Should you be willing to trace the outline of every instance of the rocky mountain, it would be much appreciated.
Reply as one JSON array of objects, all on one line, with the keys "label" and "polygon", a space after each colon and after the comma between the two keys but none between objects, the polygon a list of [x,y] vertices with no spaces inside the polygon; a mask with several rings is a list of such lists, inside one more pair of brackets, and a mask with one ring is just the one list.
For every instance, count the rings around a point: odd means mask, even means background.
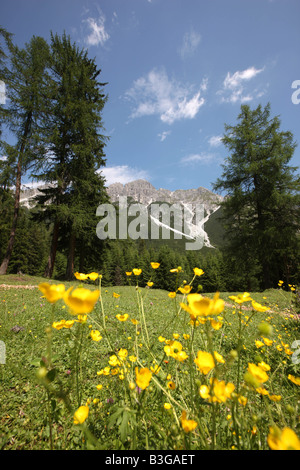
[{"label": "rocky mountain", "polygon": [[[223,197],[203,187],[184,190],[180,189],[173,191],[161,188],[157,189],[149,182],[145,180],[139,179],[126,184],[114,183],[107,187],[107,192],[112,203],[118,203],[120,197],[127,197],[128,204],[135,202],[142,204],[147,207],[149,214],[149,223],[151,222],[162,228],[169,229],[173,234],[173,238],[176,238],[176,234],[188,240],[194,240],[198,237],[202,238],[204,246],[213,249],[215,241],[219,238],[215,236],[219,231],[218,223],[216,223],[216,215],[219,211]],[[166,225],[160,218],[151,215],[151,208],[155,204],[163,205],[161,203],[166,203],[170,205],[176,204],[190,214],[189,221],[185,224],[185,228],[180,231],[174,229],[173,218],[171,224]],[[34,197],[38,194],[40,189],[45,189],[45,185],[34,187],[23,185],[21,193],[21,204],[28,208],[32,208],[34,204]],[[195,221],[197,209],[203,206],[203,216],[201,220]],[[173,243],[177,244],[177,240]]]},{"label": "rocky mountain", "polygon": [[[180,189],[173,191],[161,188],[157,189],[148,181],[139,179],[124,185],[120,183],[114,183],[107,187],[107,191],[112,202],[118,202],[120,197],[126,196],[129,200],[137,202],[147,206],[150,219],[158,226],[167,228],[188,240],[195,240],[200,237],[203,241],[203,246],[210,248],[214,247],[210,239],[209,230],[207,230],[208,223],[212,217],[220,208],[220,204],[223,200],[222,196],[216,194],[203,187],[199,187],[195,189],[182,190]],[[190,212],[190,216],[188,221],[186,221],[184,230],[180,232],[174,229],[174,224],[166,226],[159,218],[151,215],[151,206],[158,203],[166,203],[170,205],[176,204],[186,210],[186,212]],[[196,219],[197,210],[201,207],[203,207],[203,217],[200,221]],[[215,223],[212,224],[215,228]]]}]

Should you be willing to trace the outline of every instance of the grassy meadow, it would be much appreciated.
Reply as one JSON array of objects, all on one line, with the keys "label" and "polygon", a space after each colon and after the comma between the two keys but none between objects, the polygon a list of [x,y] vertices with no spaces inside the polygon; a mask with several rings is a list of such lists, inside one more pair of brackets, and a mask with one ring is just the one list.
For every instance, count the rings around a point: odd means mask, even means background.
[{"label": "grassy meadow", "polygon": [[[49,288],[61,282],[36,277],[11,275],[0,276],[0,339],[5,345],[5,358],[0,365],[0,448],[5,450],[76,449],[131,450],[233,450],[300,449],[300,367],[294,342],[300,339],[300,323],[293,302],[295,295],[291,290],[280,287],[260,293],[243,293],[189,294],[189,284],[201,282],[201,275],[196,275],[173,294],[151,286],[138,288],[138,276],[133,273],[128,277],[128,286],[101,288],[101,277],[64,283],[63,292]],[[49,282],[42,293],[38,285]]]}]

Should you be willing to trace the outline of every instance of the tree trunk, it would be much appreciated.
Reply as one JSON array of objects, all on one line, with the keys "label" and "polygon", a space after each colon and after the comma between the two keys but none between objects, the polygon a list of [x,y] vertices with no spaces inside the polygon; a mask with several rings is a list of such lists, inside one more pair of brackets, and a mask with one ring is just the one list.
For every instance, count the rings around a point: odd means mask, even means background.
[{"label": "tree trunk", "polygon": [[75,247],[76,241],[76,236],[74,232],[72,232],[70,237],[69,250],[67,263],[66,276],[66,280],[71,280],[73,279],[74,267]]},{"label": "tree trunk", "polygon": [[21,165],[22,157],[21,154],[18,161],[17,170],[16,185],[15,196],[14,209],[12,225],[11,229],[10,236],[6,252],[4,258],[0,267],[0,275],[6,274],[9,263],[13,249],[16,231],[19,212],[20,202],[20,198],[21,176]]},{"label": "tree trunk", "polygon": [[51,246],[50,253],[48,258],[48,262],[44,273],[44,277],[51,278],[53,274],[54,265],[56,256],[58,240],[59,230],[59,222],[55,221],[53,230]]}]

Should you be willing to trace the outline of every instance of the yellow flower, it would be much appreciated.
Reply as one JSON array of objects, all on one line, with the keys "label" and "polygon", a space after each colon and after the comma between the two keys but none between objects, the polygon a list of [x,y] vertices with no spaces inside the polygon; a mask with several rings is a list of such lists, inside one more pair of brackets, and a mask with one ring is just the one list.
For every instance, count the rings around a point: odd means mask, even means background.
[{"label": "yellow flower", "polygon": [[235,301],[236,303],[241,304],[244,302],[250,301],[252,300],[249,293],[247,292],[242,293],[244,294],[239,294],[236,296],[229,296],[230,299]]},{"label": "yellow flower", "polygon": [[91,333],[90,333],[92,340],[97,342],[101,340],[102,338],[102,337],[99,331],[97,330],[91,330]]},{"label": "yellow flower", "polygon": [[156,375],[161,369],[157,364],[154,366],[150,366],[150,369],[152,373]]},{"label": "yellow flower", "polygon": [[120,296],[121,295],[114,292],[113,293],[113,297],[115,298],[119,298]]},{"label": "yellow flower", "polygon": [[262,369],[267,372],[268,371],[271,369],[269,365],[262,361],[263,362],[258,363],[258,366]]},{"label": "yellow flower", "polygon": [[225,361],[222,355],[215,351],[214,352],[214,358],[220,363],[225,363]]},{"label": "yellow flower", "polygon": [[159,342],[164,342],[165,340],[165,338],[161,336],[158,337]]},{"label": "yellow flower", "polygon": [[180,306],[194,317],[200,316],[217,315],[223,311],[225,304],[223,300],[219,299],[219,293],[216,293],[213,299],[208,298],[204,297],[200,294],[190,294],[187,296],[188,306],[183,303],[180,303]]},{"label": "yellow flower", "polygon": [[268,308],[270,307],[263,306],[257,302],[253,300],[252,301],[252,306],[255,310],[260,312],[264,312],[271,309]]},{"label": "yellow flower", "polygon": [[74,275],[75,276],[77,280],[86,280],[88,277],[88,275],[81,273],[75,272]]},{"label": "yellow flower", "polygon": [[73,420],[74,418],[74,424],[82,424],[87,419],[89,412],[89,407],[87,406],[80,406],[74,414]]},{"label": "yellow flower", "polygon": [[95,281],[99,276],[99,274],[95,272],[90,272],[92,273],[87,274],[87,276],[90,280]]},{"label": "yellow flower", "polygon": [[167,387],[171,390],[174,390],[176,388],[176,384],[172,381],[170,381],[167,383]]},{"label": "yellow flower", "polygon": [[133,355],[131,355],[130,357],[129,355],[129,359],[131,362],[135,362],[137,359],[137,357]]},{"label": "yellow flower", "polygon": [[225,384],[225,381],[219,381],[218,379],[214,379],[213,382],[213,391],[214,395],[213,397],[213,401],[216,401],[220,403],[224,402],[231,397],[231,395],[235,388],[234,384],[229,382],[230,383]]},{"label": "yellow flower", "polygon": [[195,275],[198,276],[200,276],[204,274],[204,271],[202,269],[198,268],[194,268],[194,270],[193,270]]},{"label": "yellow flower", "polygon": [[110,355],[109,364],[110,366],[115,367],[120,366],[121,364],[117,356],[116,355],[112,355],[111,357]]},{"label": "yellow flower", "polygon": [[99,391],[103,388],[103,385],[102,384],[98,384],[96,387]]},{"label": "yellow flower", "polygon": [[155,269],[157,269],[160,265],[161,264],[156,262],[152,262],[150,263],[152,268]]},{"label": "yellow flower", "polygon": [[272,345],[273,342],[274,341],[267,338],[263,337],[263,339],[264,343],[268,346]]},{"label": "yellow flower", "polygon": [[71,328],[73,326],[74,322],[74,320],[70,320],[66,321],[67,320],[62,320],[58,322],[54,322],[52,325],[52,327],[58,330],[62,329],[63,328]]},{"label": "yellow flower", "polygon": [[202,351],[198,351],[197,356],[197,357],[194,361],[198,367],[199,371],[205,375],[207,375],[215,366],[215,364],[213,356],[208,352]]},{"label": "yellow flower", "polygon": [[281,430],[276,427],[270,427],[269,432],[269,436],[268,434],[267,440],[269,447],[273,450],[300,450],[300,441],[295,432],[291,428],[286,427]]},{"label": "yellow flower", "polygon": [[135,369],[136,376],[136,380],[137,386],[143,390],[146,389],[149,385],[152,375],[151,371],[147,368],[141,368],[139,371],[137,367]]},{"label": "yellow flower", "polygon": [[184,431],[184,432],[188,433],[194,430],[197,426],[197,422],[193,420],[190,420],[186,419],[187,413],[186,415],[186,411],[182,411],[181,420],[182,427]]},{"label": "yellow flower", "polygon": [[77,316],[78,319],[76,321],[83,324],[84,323],[87,321],[87,315],[83,314],[83,315],[81,314]]},{"label": "yellow flower", "polygon": [[176,340],[171,340],[164,348],[164,350],[168,357],[169,356],[170,356],[177,360],[181,362],[185,360],[188,357],[184,351],[182,351],[182,344]]},{"label": "yellow flower", "polygon": [[164,403],[164,409],[169,410],[173,407],[172,406],[170,403]]},{"label": "yellow flower", "polygon": [[190,285],[186,285],[183,287],[179,287],[178,290],[183,294],[189,294],[192,288]]},{"label": "yellow flower", "polygon": [[176,292],[169,292],[168,295],[170,298],[175,298],[176,296]]},{"label": "yellow flower", "polygon": [[147,284],[148,287],[152,287],[154,283],[152,281],[148,281]]},{"label": "yellow flower", "polygon": [[134,268],[132,271],[134,275],[139,276],[141,274],[142,270],[143,269],[140,269]]},{"label": "yellow flower", "polygon": [[259,383],[263,383],[267,381],[269,377],[268,376],[264,369],[252,363],[248,363],[248,371]]},{"label": "yellow flower", "polygon": [[242,396],[241,394],[238,398],[239,403],[243,406],[246,406],[248,400],[247,397]]},{"label": "yellow flower", "polygon": [[255,343],[257,348],[259,348],[265,345],[264,344],[262,341],[258,340],[256,340]]},{"label": "yellow flower", "polygon": [[76,314],[86,314],[90,313],[93,309],[100,295],[100,291],[96,290],[92,291],[88,289],[79,287],[80,288],[75,288],[71,287],[65,292],[64,299],[65,303],[70,307],[71,313]]},{"label": "yellow flower", "polygon": [[289,373],[288,378],[289,380],[295,384],[300,386],[300,377],[296,377],[290,374]]},{"label": "yellow flower", "polygon": [[271,400],[276,402],[281,400],[282,397],[279,395],[269,395],[269,397]]},{"label": "yellow flower", "polygon": [[129,316],[128,314],[117,314],[116,317],[119,321],[123,321],[122,322],[127,320]]},{"label": "yellow flower", "polygon": [[126,272],[126,274],[125,272],[126,276],[131,276],[132,274],[132,270],[131,272]]},{"label": "yellow flower", "polygon": [[39,289],[44,295],[48,301],[48,302],[53,303],[57,302],[59,299],[63,298],[65,292],[65,288],[64,284],[56,284],[52,285],[48,283],[42,283],[38,285]]},{"label": "yellow flower", "polygon": [[126,359],[126,358],[128,354],[128,351],[125,349],[121,348],[118,353],[118,355],[122,362],[123,361]]},{"label": "yellow flower", "polygon": [[214,319],[210,319],[210,323],[213,329],[218,330],[222,327],[223,323],[220,321],[218,321]]}]

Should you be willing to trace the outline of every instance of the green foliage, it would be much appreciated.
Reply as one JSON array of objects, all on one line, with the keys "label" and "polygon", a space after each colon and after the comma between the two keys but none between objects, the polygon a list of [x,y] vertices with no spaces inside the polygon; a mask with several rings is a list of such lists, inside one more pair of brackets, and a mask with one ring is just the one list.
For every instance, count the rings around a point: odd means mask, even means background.
[{"label": "green foliage", "polygon": [[255,110],[250,110],[249,106],[243,105],[236,126],[225,125],[225,132],[223,142],[230,152],[223,167],[223,174],[214,185],[214,190],[226,190],[227,196],[222,204],[224,223],[226,234],[226,253],[240,273],[245,272],[247,277],[244,281],[250,290],[257,287],[252,283],[255,278],[259,279],[261,288],[268,288],[276,285],[279,278],[289,279],[296,275],[299,261],[300,195],[300,178],[295,173],[297,169],[289,165],[296,146],[291,132],[280,131],[280,122],[278,117],[270,118],[270,103],[263,110],[260,104]]}]

